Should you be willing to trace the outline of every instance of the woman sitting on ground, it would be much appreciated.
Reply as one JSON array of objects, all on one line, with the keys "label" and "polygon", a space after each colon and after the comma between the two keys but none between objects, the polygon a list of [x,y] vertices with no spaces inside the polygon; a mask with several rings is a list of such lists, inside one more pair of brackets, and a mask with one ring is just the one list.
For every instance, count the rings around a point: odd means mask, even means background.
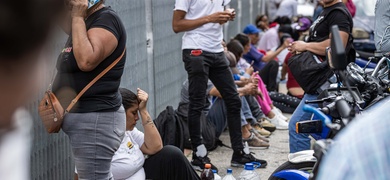
[{"label": "woman sitting on ground", "polygon": [[[120,146],[112,158],[111,165],[112,177],[116,180],[135,180],[148,179],[171,180],[200,180],[200,178],[192,167],[187,159],[183,154],[181,150],[174,146],[169,145],[163,146],[160,134],[159,133],[146,108],[146,106],[148,99],[148,94],[141,89],[137,89],[137,95],[128,89],[120,88],[119,90],[122,97],[122,103],[125,109],[126,117],[126,132]],[[140,131],[135,127],[139,118],[138,113],[141,115],[142,123],[144,129],[144,133]],[[148,157],[144,158],[146,154]]]},{"label": "woman sitting on ground", "polygon": [[[148,94],[141,89],[137,89],[138,96],[128,89],[120,88],[120,92],[122,97],[122,101],[126,114],[126,131],[125,136],[119,148],[113,157],[111,167],[114,179],[135,179],[133,180],[146,179],[165,179],[167,180],[200,179],[184,155],[177,147],[168,145],[163,147],[161,137],[146,108],[146,106],[148,99]],[[141,116],[144,134],[135,127],[138,120],[139,120],[138,111]],[[145,159],[143,155],[149,155],[149,157]]]}]

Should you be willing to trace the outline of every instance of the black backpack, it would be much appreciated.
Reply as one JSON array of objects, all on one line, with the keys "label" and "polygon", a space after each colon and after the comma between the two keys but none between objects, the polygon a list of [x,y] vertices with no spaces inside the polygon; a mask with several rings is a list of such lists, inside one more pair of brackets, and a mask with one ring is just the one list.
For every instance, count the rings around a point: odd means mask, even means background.
[{"label": "black backpack", "polygon": [[[215,125],[211,122],[207,120],[206,116],[202,113],[200,118],[201,126],[202,137],[202,141],[208,151],[211,151],[215,149],[219,146],[223,146],[222,141],[220,141],[216,136],[216,132]],[[183,104],[181,103],[176,111],[177,116],[179,120],[183,123],[184,129],[184,148],[191,149],[190,137],[188,128],[187,113],[188,108],[188,104]]]},{"label": "black backpack", "polygon": [[172,106],[167,106],[165,110],[161,112],[158,116],[154,121],[162,139],[164,147],[166,145],[172,145],[177,147],[182,151],[184,152],[184,128],[186,128],[182,122],[183,121],[178,120],[178,118]]}]

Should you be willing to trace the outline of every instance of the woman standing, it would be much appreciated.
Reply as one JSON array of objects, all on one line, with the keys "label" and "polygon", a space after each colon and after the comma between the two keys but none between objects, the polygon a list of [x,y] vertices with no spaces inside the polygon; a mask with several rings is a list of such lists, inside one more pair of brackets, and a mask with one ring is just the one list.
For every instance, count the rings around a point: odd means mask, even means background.
[{"label": "woman standing", "polygon": [[69,38],[57,61],[57,69],[58,71],[53,84],[53,91],[59,99],[63,107],[67,107],[72,99],[93,79],[107,67],[118,58],[122,57],[119,62],[83,94],[77,103],[65,117],[62,128],[69,137],[75,161],[78,171],[79,179],[109,179],[111,159],[120,144],[125,132],[125,113],[124,109],[121,105],[121,97],[118,90],[125,63],[126,56],[121,56],[125,49],[126,41],[126,34],[125,29],[118,15],[109,7],[105,7],[104,1],[92,0],[67,0],[71,17],[70,21]]}]

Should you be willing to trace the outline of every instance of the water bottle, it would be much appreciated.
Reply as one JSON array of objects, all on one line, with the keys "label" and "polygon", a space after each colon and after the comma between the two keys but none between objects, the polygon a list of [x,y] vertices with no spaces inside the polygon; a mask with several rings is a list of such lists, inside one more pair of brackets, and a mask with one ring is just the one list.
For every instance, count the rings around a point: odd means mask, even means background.
[{"label": "water bottle", "polygon": [[214,175],[214,180],[221,180],[222,178],[218,175],[216,170],[212,170],[212,171]]},{"label": "water bottle", "polygon": [[201,174],[201,180],[214,180],[214,175],[212,171],[211,170],[211,164],[205,164],[205,167]]},{"label": "water bottle", "polygon": [[254,169],[254,165],[251,163],[246,163],[245,166],[244,170],[241,173],[239,177],[239,180],[260,180],[260,176],[259,175]]},{"label": "water bottle", "polygon": [[226,176],[221,180],[236,180],[233,175],[232,173],[232,169],[227,169],[227,173]]}]

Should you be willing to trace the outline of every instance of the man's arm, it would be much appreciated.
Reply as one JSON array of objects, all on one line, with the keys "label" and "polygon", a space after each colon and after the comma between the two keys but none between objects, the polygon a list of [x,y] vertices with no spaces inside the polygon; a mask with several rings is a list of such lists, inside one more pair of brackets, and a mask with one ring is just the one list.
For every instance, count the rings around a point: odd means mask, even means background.
[{"label": "man's arm", "polygon": [[187,19],[185,19],[186,12],[181,10],[175,10],[173,14],[172,27],[174,32],[177,33],[192,30],[197,28],[205,24],[210,23],[218,23],[223,24],[225,23],[232,18],[233,18],[234,14],[229,11],[217,12],[210,15],[206,16],[196,19],[191,20]]},{"label": "man's arm", "polygon": [[[321,42],[309,42],[299,41],[293,42],[291,48],[289,48],[293,54],[297,52],[309,51],[313,53],[318,55],[325,56],[325,50],[327,49],[325,48],[330,46],[330,39],[328,39]],[[339,31],[340,35],[344,45],[345,48],[347,44],[348,43],[349,35],[348,33],[343,31]],[[331,38],[331,34],[329,37]]]}]

